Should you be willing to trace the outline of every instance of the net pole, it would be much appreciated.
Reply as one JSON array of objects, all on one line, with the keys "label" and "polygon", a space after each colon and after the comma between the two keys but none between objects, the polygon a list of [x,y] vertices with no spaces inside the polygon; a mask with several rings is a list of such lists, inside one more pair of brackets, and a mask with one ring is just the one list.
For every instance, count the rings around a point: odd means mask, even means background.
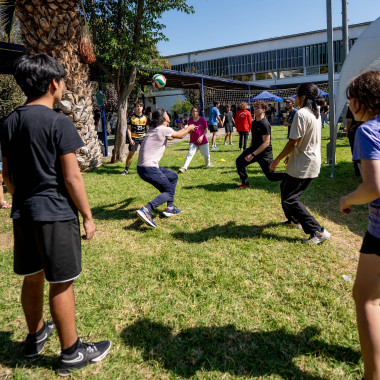
[{"label": "net pole", "polygon": [[201,83],[200,100],[200,104],[201,112],[200,112],[203,117],[205,116],[204,107],[204,87],[203,78],[201,78]]},{"label": "net pole", "polygon": [[251,113],[251,98],[250,85],[248,85],[248,99],[249,109]]}]

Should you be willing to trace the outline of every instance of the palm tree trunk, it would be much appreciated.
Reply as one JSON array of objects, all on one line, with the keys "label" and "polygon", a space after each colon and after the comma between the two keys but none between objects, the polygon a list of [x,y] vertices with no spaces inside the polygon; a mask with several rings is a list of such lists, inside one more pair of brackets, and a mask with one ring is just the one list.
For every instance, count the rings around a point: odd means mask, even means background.
[{"label": "palm tree trunk", "polygon": [[16,15],[20,20],[21,30],[27,53],[32,54],[45,53],[59,60],[67,72],[66,91],[59,106],[63,111],[74,123],[85,145],[77,155],[78,160],[81,170],[89,170],[101,165],[102,154],[94,123],[91,88],[88,84],[88,66],[82,63],[78,51],[78,43],[81,31],[80,16],[77,9],[77,0],[16,0]]}]

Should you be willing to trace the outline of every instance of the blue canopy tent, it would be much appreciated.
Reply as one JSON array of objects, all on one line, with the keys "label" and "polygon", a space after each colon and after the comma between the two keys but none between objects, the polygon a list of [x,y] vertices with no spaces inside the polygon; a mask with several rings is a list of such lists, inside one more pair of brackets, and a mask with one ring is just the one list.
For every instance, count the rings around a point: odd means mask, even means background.
[{"label": "blue canopy tent", "polygon": [[252,99],[254,101],[258,101],[260,100],[270,102],[283,102],[284,100],[284,99],[280,97],[268,92],[269,91],[263,91]]}]

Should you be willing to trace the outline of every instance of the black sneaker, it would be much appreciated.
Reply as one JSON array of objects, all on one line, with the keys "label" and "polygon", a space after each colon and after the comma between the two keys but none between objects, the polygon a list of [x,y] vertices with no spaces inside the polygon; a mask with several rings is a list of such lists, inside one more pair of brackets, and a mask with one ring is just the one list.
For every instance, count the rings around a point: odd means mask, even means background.
[{"label": "black sneaker", "polygon": [[60,367],[57,371],[58,375],[62,376],[66,376],[70,375],[74,371],[80,369],[89,365],[100,361],[106,356],[109,351],[111,347],[111,342],[107,340],[96,343],[83,343],[80,339],[79,346],[75,352],[71,355],[61,354],[61,363]]},{"label": "black sneaker", "polygon": [[42,330],[37,334],[32,335],[28,334],[24,343],[22,350],[23,355],[28,358],[36,357],[43,349],[46,342],[49,338],[55,328],[55,324],[51,321],[49,322],[45,322]]}]

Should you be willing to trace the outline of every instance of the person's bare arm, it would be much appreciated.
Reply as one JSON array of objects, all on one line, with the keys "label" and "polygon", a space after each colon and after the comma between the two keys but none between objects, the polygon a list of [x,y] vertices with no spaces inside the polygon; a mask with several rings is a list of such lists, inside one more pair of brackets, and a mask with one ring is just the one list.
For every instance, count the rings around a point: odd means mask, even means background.
[{"label": "person's bare arm", "polygon": [[87,197],[86,191],[82,175],[79,168],[75,152],[71,152],[60,156],[60,158],[65,184],[70,196],[83,218],[83,224],[86,234],[85,238],[88,240],[94,236],[95,230],[95,226]]},{"label": "person's bare arm", "polygon": [[356,190],[349,194],[341,198],[339,206],[341,211],[347,214],[351,212],[351,206],[354,205],[366,204],[380,197],[380,160],[363,159],[361,162],[361,170],[363,181],[357,188]]},{"label": "person's bare arm", "polygon": [[128,125],[127,128],[127,134],[129,142],[133,147],[135,144],[134,140],[132,139],[131,132],[131,125]]},{"label": "person's bare arm", "polygon": [[351,118],[347,118],[346,121],[346,130],[349,131],[351,130],[353,119]]},{"label": "person's bare arm", "polygon": [[300,139],[301,138],[297,139],[289,139],[287,143],[282,151],[277,157],[270,165],[270,169],[274,171],[276,167],[280,162],[282,159],[287,157],[295,148],[297,146]]},{"label": "person's bare arm", "polygon": [[7,163],[7,159],[6,157],[2,157],[3,167],[3,178],[7,189],[12,196],[14,196],[13,195],[15,188],[11,183],[10,181],[8,169]]},{"label": "person's bare arm", "polygon": [[175,131],[171,136],[174,140],[174,138],[181,139],[185,137],[188,133],[198,128],[196,126],[192,124],[193,125],[187,125],[187,127],[179,131]]}]

